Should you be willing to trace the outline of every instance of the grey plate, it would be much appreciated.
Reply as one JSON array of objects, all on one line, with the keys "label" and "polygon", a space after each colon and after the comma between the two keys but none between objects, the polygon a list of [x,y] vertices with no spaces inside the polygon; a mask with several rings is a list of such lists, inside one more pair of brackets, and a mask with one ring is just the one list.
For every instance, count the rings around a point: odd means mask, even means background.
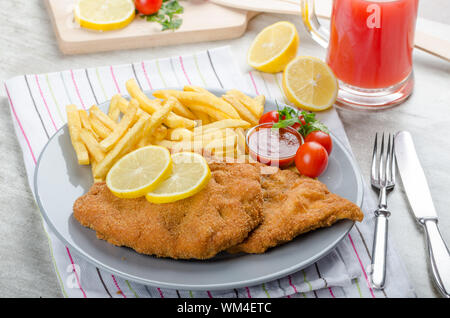
[{"label": "grey plate", "polygon": [[[223,253],[207,261],[165,259],[139,254],[129,248],[117,247],[96,238],[95,232],[82,226],[74,219],[72,207],[75,200],[88,191],[93,182],[90,167],[78,165],[70,140],[68,129],[66,124],[50,139],[40,155],[35,172],[34,185],[38,205],[49,226],[64,243],[94,265],[107,271],[137,282],[160,287],[193,290],[220,290],[254,285],[279,278],[306,267],[327,254],[343,239],[353,226],[353,222],[348,220],[340,221],[331,227],[317,230],[300,236],[286,244],[272,249],[261,255],[230,255]],[[333,137],[334,145],[327,170],[320,178],[331,191],[354,202],[360,206],[363,198],[363,187],[358,169],[351,156],[339,140]],[[266,101],[266,111],[277,109],[273,101]],[[225,90],[209,89],[216,94],[224,94]],[[109,103],[98,105],[102,110],[106,110]]]}]

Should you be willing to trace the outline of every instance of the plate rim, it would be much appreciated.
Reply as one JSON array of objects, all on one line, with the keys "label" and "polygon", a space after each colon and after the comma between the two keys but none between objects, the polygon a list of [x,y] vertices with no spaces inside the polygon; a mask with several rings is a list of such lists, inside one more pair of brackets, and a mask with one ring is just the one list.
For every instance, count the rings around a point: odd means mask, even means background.
[{"label": "plate rim", "polygon": [[[351,230],[355,224],[355,221],[345,220],[340,221],[351,223],[346,231],[339,235],[337,239],[325,249],[311,257],[305,261],[276,272],[255,278],[235,282],[191,285],[189,284],[179,284],[163,282],[141,278],[113,268],[93,258],[87,254],[80,248],[73,245],[58,231],[56,227],[50,220],[42,205],[38,190],[37,181],[37,177],[42,157],[50,143],[67,125],[67,123],[62,126],[52,135],[43,148],[40,153],[37,161],[33,177],[33,185],[36,202],[41,214],[52,231],[64,244],[68,246],[77,254],[90,263],[112,274],[115,274],[123,278],[147,285],[171,289],[200,291],[209,290],[224,290],[236,288],[248,287],[280,278],[288,275],[305,268],[329,254],[344,238]],[[365,193],[362,175],[354,157],[341,140],[330,131],[330,134],[343,150],[343,152],[348,159],[356,174],[357,187],[358,191],[355,204],[362,208]],[[266,99],[266,103],[268,102],[275,105],[280,102],[270,99]],[[225,92],[227,89],[219,88],[205,88],[209,90],[220,90]],[[143,92],[147,95],[156,90],[146,90]],[[255,97],[256,95],[245,92],[249,96]],[[107,100],[99,105],[108,103],[111,100]],[[293,107],[289,105],[280,103],[284,106]],[[125,97],[130,95],[122,94]]]}]

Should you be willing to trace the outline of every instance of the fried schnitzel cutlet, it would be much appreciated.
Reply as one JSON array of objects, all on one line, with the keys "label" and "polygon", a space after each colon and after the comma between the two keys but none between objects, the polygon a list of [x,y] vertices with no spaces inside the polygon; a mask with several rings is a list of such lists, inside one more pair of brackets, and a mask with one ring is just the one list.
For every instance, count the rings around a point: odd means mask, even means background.
[{"label": "fried schnitzel cutlet", "polygon": [[211,180],[205,189],[192,197],[171,203],[163,204],[151,204],[145,198],[131,199],[119,199],[110,192],[105,183],[96,183],[89,192],[78,199],[74,205],[74,216],[83,225],[91,228],[96,231],[97,237],[115,245],[131,247],[140,253],[179,259],[208,259],[225,250],[231,253],[243,252],[248,253],[263,253],[269,248],[288,242],[300,234],[322,227],[329,226],[341,219],[362,220],[363,214],[359,207],[347,200],[330,192],[324,184],[317,180],[301,176],[291,170],[276,170],[269,174],[262,169],[267,167],[261,164],[237,164],[211,163],[210,167],[212,174]]},{"label": "fried schnitzel cutlet", "polygon": [[176,202],[164,204],[151,204],[145,198],[131,199],[123,199],[115,197],[107,187],[105,183],[95,183],[88,193],[77,199],[74,205],[74,217],[84,226],[89,227],[96,231],[97,237],[117,246],[128,246],[140,253],[179,259],[205,259],[210,258],[220,252],[243,241],[248,235],[262,220],[262,205],[263,201],[260,180],[259,168],[253,165],[223,164],[210,164],[212,177],[206,188],[194,196]]},{"label": "fried schnitzel cutlet", "polygon": [[300,176],[291,170],[280,170],[273,174],[262,176],[261,182],[264,200],[263,209],[264,220],[249,236],[245,241],[229,249],[229,252],[263,253],[270,248],[288,242],[300,234],[322,227],[327,227],[341,219],[349,219],[360,222],[363,218],[363,213],[357,205],[335,194],[330,193],[326,186],[318,180]]}]

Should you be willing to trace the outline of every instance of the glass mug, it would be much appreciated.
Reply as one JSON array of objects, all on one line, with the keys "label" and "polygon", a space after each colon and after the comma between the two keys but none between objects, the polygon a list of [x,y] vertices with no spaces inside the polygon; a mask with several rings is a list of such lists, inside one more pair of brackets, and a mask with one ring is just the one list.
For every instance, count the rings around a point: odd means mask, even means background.
[{"label": "glass mug", "polygon": [[380,109],[396,105],[404,101],[412,92],[414,84],[412,65],[412,51],[414,44],[414,34],[417,14],[418,0],[333,0],[330,31],[326,30],[319,22],[314,10],[314,0],[301,0],[303,22],[313,39],[327,49],[327,62],[339,80],[339,91],[337,101],[338,106],[363,109]]}]

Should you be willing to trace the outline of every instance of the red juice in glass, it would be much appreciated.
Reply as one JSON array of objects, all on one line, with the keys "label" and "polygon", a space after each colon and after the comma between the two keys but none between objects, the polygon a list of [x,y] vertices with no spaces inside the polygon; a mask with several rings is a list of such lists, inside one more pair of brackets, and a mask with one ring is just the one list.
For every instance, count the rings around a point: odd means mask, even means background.
[{"label": "red juice in glass", "polygon": [[418,0],[333,0],[332,11],[329,30],[325,29],[320,23],[314,11],[315,0],[301,0],[302,18],[307,29],[314,40],[327,49],[327,61],[339,81],[339,89],[336,105],[344,107],[370,109],[378,109],[393,106],[401,103],[411,94],[414,86],[412,52],[414,45],[414,35],[418,4]]},{"label": "red juice in glass", "polygon": [[[354,0],[334,0],[330,31],[330,40],[328,50],[327,62],[341,81],[353,86],[372,89],[388,87],[399,83],[408,77],[412,70],[412,50],[414,43],[414,31],[418,4],[418,0],[376,1]],[[367,13],[372,13],[372,17]]]}]

